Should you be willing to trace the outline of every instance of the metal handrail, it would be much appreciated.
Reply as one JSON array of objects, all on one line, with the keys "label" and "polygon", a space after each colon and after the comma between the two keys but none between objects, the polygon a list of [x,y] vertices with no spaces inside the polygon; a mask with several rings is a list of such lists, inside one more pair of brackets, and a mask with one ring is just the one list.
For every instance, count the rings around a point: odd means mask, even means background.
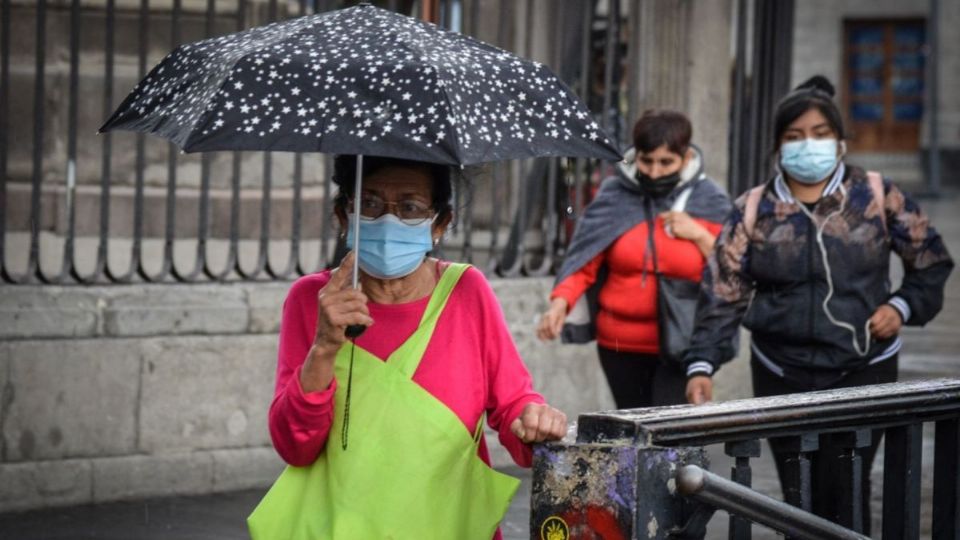
[{"label": "metal handrail", "polygon": [[793,435],[806,432],[823,433],[882,428],[935,420],[943,417],[960,415],[960,379],[935,379],[915,382],[882,384],[788,395],[771,398],[756,398],[714,403],[700,406],[678,406],[667,408],[626,410],[584,414],[579,417],[578,442],[599,442],[616,438],[629,439],[642,444],[662,446],[701,446],[715,443]]},{"label": "metal handrail", "polygon": [[[956,482],[960,461],[960,378],[941,379],[873,385],[717,403],[601,412],[581,415],[578,421],[577,444],[625,446],[662,450],[700,447],[724,442],[726,454],[737,460],[731,474],[742,500],[752,501],[750,459],[761,456],[761,439],[778,438],[789,459],[782,476],[790,487],[784,491],[785,504],[765,507],[765,520],[783,519],[783,513],[794,507],[808,512],[813,508],[812,461],[823,443],[843,449],[838,457],[837,519],[840,525],[859,532],[869,530],[869,514],[864,513],[865,490],[861,479],[868,474],[863,457],[874,442],[877,430],[884,430],[883,529],[884,538],[919,538],[920,525],[922,444],[924,423],[935,424],[934,491],[945,504],[934,504],[932,530],[956,530],[960,523],[960,514],[955,503],[960,495]],[[748,512],[757,510],[731,506],[730,538],[749,538],[750,521],[767,523]],[[730,497],[722,496],[724,506],[732,505]],[[695,478],[689,489],[704,482]],[[825,435],[830,443],[820,442]]]},{"label": "metal handrail", "polygon": [[798,508],[755,491],[747,487],[719,476],[694,465],[686,465],[677,472],[677,488],[678,492],[717,509],[725,510],[732,515],[738,515],[757,523],[767,526],[792,538],[808,540],[869,540],[868,537]]}]

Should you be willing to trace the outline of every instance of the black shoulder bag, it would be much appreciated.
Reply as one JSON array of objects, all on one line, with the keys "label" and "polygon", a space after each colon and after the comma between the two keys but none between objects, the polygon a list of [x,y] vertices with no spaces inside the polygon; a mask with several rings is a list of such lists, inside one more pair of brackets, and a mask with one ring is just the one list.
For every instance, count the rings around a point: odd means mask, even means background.
[{"label": "black shoulder bag", "polygon": [[652,208],[648,202],[647,206],[648,240],[648,248],[653,258],[654,272],[657,285],[657,306],[658,310],[657,325],[659,341],[659,356],[662,362],[679,367],[683,367],[683,356],[691,341],[694,326],[696,310],[700,287],[699,282],[678,278],[673,278],[662,275],[659,271],[654,236],[655,221],[652,216]]}]

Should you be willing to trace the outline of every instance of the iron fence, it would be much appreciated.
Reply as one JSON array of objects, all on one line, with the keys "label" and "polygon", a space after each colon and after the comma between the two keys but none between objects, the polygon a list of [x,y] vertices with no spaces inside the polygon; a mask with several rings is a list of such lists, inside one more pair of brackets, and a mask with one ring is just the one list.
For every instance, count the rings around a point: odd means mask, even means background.
[{"label": "iron fence", "polygon": [[[761,523],[790,538],[866,538],[870,532],[885,539],[918,539],[929,524],[927,536],[937,539],[960,538],[960,379],[946,378],[873,385],[688,406],[656,407],[580,414],[575,437],[535,449],[531,510],[531,533],[560,518],[579,534],[624,538],[703,538],[710,518],[718,508],[729,513],[728,539],[750,540],[753,523]],[[762,440],[775,441],[784,454],[780,476],[784,484],[783,502],[752,489],[753,465],[761,457]],[[705,472],[708,462],[705,446],[721,443],[733,461],[729,481]],[[868,456],[883,437],[882,485],[869,486]],[[883,493],[879,527],[871,532],[870,493]],[[820,485],[825,471],[832,475],[831,487]],[[928,445],[927,466],[923,468],[925,441]],[[925,439],[924,426],[932,428]],[[832,515],[817,517],[815,511]]]},{"label": "iron fence", "polygon": [[[0,282],[68,284],[288,279],[334,265],[339,253],[332,207],[331,157],[319,155],[237,152],[182,155],[174,145],[140,134],[92,134],[125,94],[168,51],[180,44],[282,19],[336,9],[352,3],[339,0],[0,0],[0,239]],[[441,255],[474,263],[492,273],[507,275],[546,275],[553,271],[586,197],[588,183],[597,181],[597,164],[582,160],[545,159],[492,165],[459,175],[469,180],[455,190],[457,218],[441,246]],[[418,16],[428,13],[438,23],[550,64],[588,103],[597,102],[609,113],[618,85],[607,72],[600,96],[590,82],[590,60],[604,54],[620,55],[620,47],[611,46],[620,14],[616,6],[598,14],[598,1],[566,3],[549,17],[535,20],[550,23],[534,33],[535,4],[501,0],[495,5],[477,0],[378,1],[382,7]],[[484,23],[483,9],[496,9],[505,22]]]}]

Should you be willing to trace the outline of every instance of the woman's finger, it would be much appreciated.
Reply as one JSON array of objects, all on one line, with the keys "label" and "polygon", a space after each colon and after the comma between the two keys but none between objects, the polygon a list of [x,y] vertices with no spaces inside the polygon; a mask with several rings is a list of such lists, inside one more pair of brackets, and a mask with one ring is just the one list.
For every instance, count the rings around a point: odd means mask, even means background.
[{"label": "woman's finger", "polygon": [[366,299],[353,295],[344,295],[342,294],[337,297],[325,299],[325,302],[322,308],[326,313],[344,313],[357,312],[365,315],[369,315],[369,309]]},{"label": "woman's finger", "polygon": [[327,285],[334,291],[338,291],[352,287],[352,281],[353,267],[355,260],[355,251],[350,251],[341,261],[340,266],[332,272],[331,278]]},{"label": "woman's finger", "polygon": [[540,410],[540,406],[534,405],[528,405],[521,417],[525,437],[523,442],[538,442],[538,437],[541,437],[540,429],[541,417]]},{"label": "woman's finger", "polygon": [[351,325],[360,324],[367,326],[373,325],[374,321],[369,315],[356,311],[351,311],[347,312],[339,312],[331,314],[328,318],[329,325],[335,327],[343,327]]},{"label": "woman's finger", "polygon": [[[322,309],[329,311],[333,310],[344,311],[359,311],[365,313],[369,313],[369,309],[365,298],[352,294],[348,295],[343,292],[323,299]],[[348,291],[352,293],[356,291]]]},{"label": "woman's finger", "polygon": [[525,431],[521,420],[519,417],[513,421],[510,426],[510,431],[522,441],[526,442],[525,439]]},{"label": "woman's finger", "polygon": [[550,324],[550,330],[553,337],[557,336],[561,333],[564,321],[564,317],[560,316],[556,316],[551,319]]},{"label": "woman's finger", "polygon": [[879,338],[882,339],[888,338],[898,331],[899,327],[899,317],[895,315],[893,316],[885,316],[881,318],[878,324],[876,324],[876,330],[872,332]]},{"label": "woman's finger", "polygon": [[548,438],[558,440],[563,438],[566,434],[566,417],[561,411],[555,411],[552,423],[551,424],[551,429]]},{"label": "woman's finger", "polygon": [[549,312],[543,314],[538,322],[536,330],[537,336],[539,339],[544,340],[548,339],[549,323]]}]

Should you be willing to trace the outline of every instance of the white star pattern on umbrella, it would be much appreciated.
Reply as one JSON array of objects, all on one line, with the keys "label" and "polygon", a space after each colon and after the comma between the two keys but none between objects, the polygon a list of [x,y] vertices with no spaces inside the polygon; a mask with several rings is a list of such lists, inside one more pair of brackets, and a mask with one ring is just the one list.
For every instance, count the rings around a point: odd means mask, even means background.
[{"label": "white star pattern on umbrella", "polygon": [[[298,18],[178,47],[133,91],[109,123],[122,124],[127,116],[140,119],[186,149],[194,143],[204,150],[204,136],[216,140],[227,133],[254,133],[253,125],[268,129],[271,143],[250,142],[251,150],[262,143],[276,149],[328,151],[323,143],[338,132],[386,147],[405,139],[440,148],[447,157],[460,151],[469,157],[442,158],[454,162],[477,162],[470,155],[502,160],[500,147],[511,139],[554,146],[557,140],[603,141],[614,148],[579,100],[545,67],[462,35],[438,30],[434,25],[371,7],[358,7]],[[300,123],[281,121],[294,111]]]}]

